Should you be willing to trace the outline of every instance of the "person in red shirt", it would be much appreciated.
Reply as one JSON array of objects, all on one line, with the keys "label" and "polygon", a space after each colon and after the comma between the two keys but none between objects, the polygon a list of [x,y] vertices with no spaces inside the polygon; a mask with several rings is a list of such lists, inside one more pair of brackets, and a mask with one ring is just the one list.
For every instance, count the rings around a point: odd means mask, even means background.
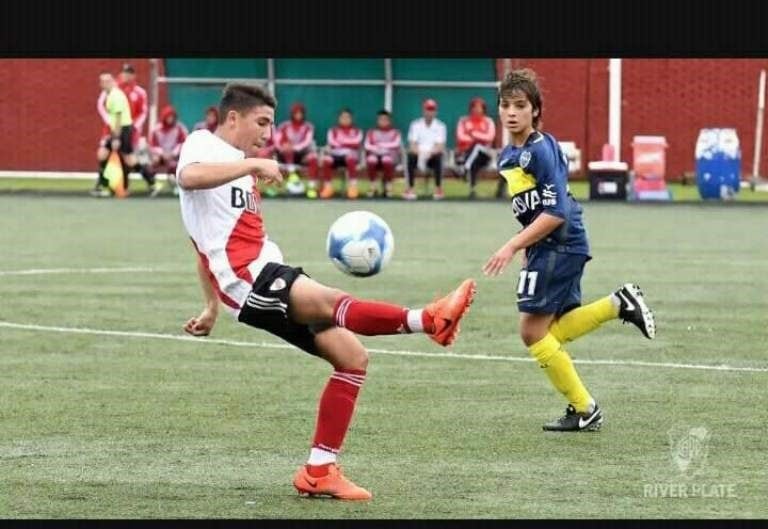
[{"label": "person in red shirt", "polygon": [[[149,137],[149,142],[151,161],[150,171],[153,179],[158,172],[164,172],[168,174],[170,184],[174,186],[174,194],[179,194],[175,184],[175,174],[181,147],[189,133],[186,126],[178,120],[177,114],[173,106],[167,105],[161,110],[160,121],[152,130]],[[156,196],[157,192],[153,190],[152,196]]]},{"label": "person in red shirt", "polygon": [[306,119],[306,108],[302,103],[296,102],[291,107],[290,119],[281,123],[276,129],[274,142],[276,147],[278,162],[287,167],[289,173],[294,171],[296,165],[306,165],[309,178],[307,193],[307,198],[317,198],[318,159],[314,146],[314,125]]},{"label": "person in red shirt", "polygon": [[379,168],[383,173],[383,180],[382,193],[385,198],[391,193],[391,184],[394,174],[394,170],[400,158],[402,146],[401,132],[393,127],[390,113],[386,110],[380,110],[377,115],[377,126],[367,131],[364,145],[366,153],[366,166],[371,185],[368,196],[374,198],[378,193],[374,185]]},{"label": "person in red shirt", "polygon": [[333,169],[345,166],[348,174],[347,197],[354,200],[358,197],[357,180],[357,168],[363,137],[362,131],[354,125],[352,113],[347,107],[339,111],[337,126],[330,128],[327,133],[327,141],[328,153],[323,156],[322,160],[324,185],[320,194],[321,198],[331,198],[334,193],[331,181]]},{"label": "person in red shirt", "polygon": [[[142,137],[148,113],[148,100],[146,90],[137,84],[135,69],[130,63],[124,63],[120,71],[118,86],[125,94],[129,102],[133,124],[132,142],[134,151],[138,151],[140,138]],[[147,184],[150,192],[150,196],[155,196],[163,188],[155,180],[154,175],[148,166],[139,162],[137,156],[137,162],[130,170],[140,173]]]},{"label": "person in red shirt", "polygon": [[478,174],[481,169],[487,166],[492,156],[492,146],[496,133],[494,121],[486,115],[486,103],[482,98],[476,97],[469,102],[469,115],[461,117],[456,127],[456,153],[455,160],[463,177],[468,173],[470,186],[469,198],[475,198],[476,194],[475,189]]},{"label": "person in red shirt", "polygon": [[211,106],[206,109],[205,117],[204,120],[197,122],[194,126],[194,130],[206,129],[210,131],[210,132],[214,132],[218,126],[218,110],[216,106]]},{"label": "person in red shirt", "polygon": [[118,85],[122,91],[126,94],[130,105],[134,129],[133,132],[134,148],[136,148],[138,140],[142,135],[148,112],[148,102],[146,90],[138,85],[136,81],[135,69],[131,64],[125,63],[122,67]]}]

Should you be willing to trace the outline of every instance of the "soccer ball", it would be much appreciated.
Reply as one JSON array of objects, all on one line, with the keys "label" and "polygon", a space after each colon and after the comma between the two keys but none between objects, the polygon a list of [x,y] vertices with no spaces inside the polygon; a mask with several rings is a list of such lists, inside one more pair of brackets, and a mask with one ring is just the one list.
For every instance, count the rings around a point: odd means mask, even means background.
[{"label": "soccer ball", "polygon": [[368,277],[379,273],[390,261],[394,248],[394,238],[391,230],[384,220],[378,216],[368,211],[354,211],[345,214],[338,218],[330,227],[327,238],[326,250],[329,257],[338,269],[347,274],[360,277]]}]

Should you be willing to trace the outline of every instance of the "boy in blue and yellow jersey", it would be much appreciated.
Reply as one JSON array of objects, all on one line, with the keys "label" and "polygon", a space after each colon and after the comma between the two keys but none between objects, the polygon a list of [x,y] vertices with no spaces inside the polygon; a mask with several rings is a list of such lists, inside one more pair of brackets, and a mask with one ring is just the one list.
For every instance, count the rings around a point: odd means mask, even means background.
[{"label": "boy in blue and yellow jersey", "polygon": [[500,85],[498,101],[501,123],[510,131],[510,143],[499,155],[499,172],[506,181],[514,213],[523,228],[490,258],[483,269],[487,276],[495,276],[501,273],[517,252],[524,251],[517,289],[517,301],[520,314],[520,334],[523,341],[555,387],[569,400],[565,415],[543,426],[544,430],[563,431],[597,430],[604,418],[601,409],[582,383],[563,345],[595,329],[603,323],[618,318],[635,324],[648,339],[655,337],[655,320],[638,286],[628,282],[612,294],[582,307],[580,283],[585,264],[591,259],[586,231],[582,219],[582,208],[569,192],[567,160],[553,135],[538,130],[542,109],[541,95],[533,72],[527,69],[510,72]]}]

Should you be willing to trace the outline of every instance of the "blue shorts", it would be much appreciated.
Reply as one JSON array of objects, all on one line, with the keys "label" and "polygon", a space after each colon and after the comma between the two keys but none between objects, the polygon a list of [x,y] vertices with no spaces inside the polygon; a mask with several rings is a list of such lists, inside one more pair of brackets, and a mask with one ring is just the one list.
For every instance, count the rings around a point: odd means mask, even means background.
[{"label": "blue shorts", "polygon": [[591,258],[587,255],[564,253],[542,246],[533,246],[527,250],[527,266],[520,271],[517,288],[517,300],[519,312],[539,314],[552,314],[559,316],[581,305],[581,294],[580,283],[586,262]]}]

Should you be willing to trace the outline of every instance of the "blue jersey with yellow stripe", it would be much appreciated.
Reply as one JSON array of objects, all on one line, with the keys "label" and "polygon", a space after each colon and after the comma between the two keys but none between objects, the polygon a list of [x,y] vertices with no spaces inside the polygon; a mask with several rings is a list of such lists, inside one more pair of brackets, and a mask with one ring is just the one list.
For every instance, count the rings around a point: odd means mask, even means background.
[{"label": "blue jersey with yellow stripe", "polygon": [[532,223],[542,212],[564,219],[564,224],[538,243],[560,252],[589,255],[589,247],[585,228],[582,219],[582,207],[574,198],[568,189],[568,166],[567,159],[553,135],[535,130],[528,138],[523,146],[508,145],[499,153],[498,170],[502,177],[506,180],[513,211],[519,222],[525,227]]}]

